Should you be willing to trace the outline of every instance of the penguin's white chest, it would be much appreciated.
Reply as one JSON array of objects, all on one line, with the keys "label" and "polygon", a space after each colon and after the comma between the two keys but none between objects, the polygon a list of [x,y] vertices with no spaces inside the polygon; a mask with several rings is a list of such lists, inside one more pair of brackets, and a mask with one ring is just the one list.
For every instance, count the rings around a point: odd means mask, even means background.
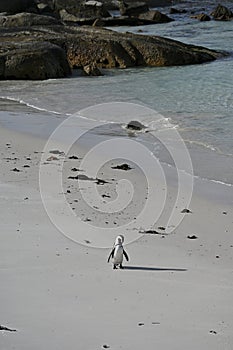
[{"label": "penguin's white chest", "polygon": [[114,264],[121,264],[123,260],[123,247],[121,246],[116,246],[114,253],[113,260]]}]

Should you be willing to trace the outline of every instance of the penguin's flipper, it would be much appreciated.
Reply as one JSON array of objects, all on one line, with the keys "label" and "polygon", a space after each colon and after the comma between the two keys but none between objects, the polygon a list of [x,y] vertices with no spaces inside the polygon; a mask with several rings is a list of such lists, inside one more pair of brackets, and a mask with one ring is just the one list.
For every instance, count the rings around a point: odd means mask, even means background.
[{"label": "penguin's flipper", "polygon": [[113,248],[108,258],[107,262],[109,263],[111,256],[113,259],[115,248]]},{"label": "penguin's flipper", "polygon": [[123,250],[123,253],[127,261],[129,261],[129,258],[125,250]]}]

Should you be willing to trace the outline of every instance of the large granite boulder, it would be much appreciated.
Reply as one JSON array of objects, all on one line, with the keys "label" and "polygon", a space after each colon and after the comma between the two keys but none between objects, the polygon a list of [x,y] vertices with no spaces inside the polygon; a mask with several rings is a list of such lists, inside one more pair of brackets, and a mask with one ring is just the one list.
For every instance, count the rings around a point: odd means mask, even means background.
[{"label": "large granite boulder", "polygon": [[90,28],[86,27],[81,28],[75,27],[76,36],[76,41],[72,40],[72,45],[69,45],[69,40],[66,41],[67,45],[67,54],[71,66],[82,67],[87,64],[93,63],[102,68],[112,68],[116,67],[123,68],[135,66],[167,66],[193,64],[201,63],[211,61],[221,56],[221,53],[201,47],[186,44],[173,40],[156,36],[139,35],[131,33],[119,33],[101,28]]},{"label": "large granite boulder", "polygon": [[0,27],[26,27],[42,25],[56,25],[61,24],[59,20],[50,16],[47,16],[30,13],[20,13],[18,14],[6,16],[0,16]]},{"label": "large granite boulder", "polygon": [[231,10],[226,7],[219,4],[213,11],[211,14],[215,20],[231,20],[233,18],[233,14]]},{"label": "large granite boulder", "polygon": [[195,64],[212,61],[224,55],[220,52],[197,46],[185,44],[169,39],[156,36],[149,36],[130,33],[120,33],[97,27],[85,26],[87,27],[54,25],[52,26],[39,26],[27,27],[7,28],[0,28],[0,74],[1,78],[28,79],[38,79],[55,78],[67,76],[70,72],[70,67],[74,69],[88,67],[89,74],[96,74],[95,67],[100,68],[122,68],[140,66],[165,66]]},{"label": "large granite boulder", "polygon": [[13,14],[25,11],[36,6],[34,0],[0,0],[0,12],[7,12],[5,13]]},{"label": "large granite boulder", "polygon": [[[1,48],[0,61],[0,75],[2,79],[19,79],[42,80],[52,78],[60,78],[68,76],[71,72],[67,59],[65,51],[61,48],[48,42],[40,42],[35,44],[34,42],[30,42],[26,43],[15,43],[13,47],[9,51],[9,44]],[[2,51],[6,51],[3,54]]]}]

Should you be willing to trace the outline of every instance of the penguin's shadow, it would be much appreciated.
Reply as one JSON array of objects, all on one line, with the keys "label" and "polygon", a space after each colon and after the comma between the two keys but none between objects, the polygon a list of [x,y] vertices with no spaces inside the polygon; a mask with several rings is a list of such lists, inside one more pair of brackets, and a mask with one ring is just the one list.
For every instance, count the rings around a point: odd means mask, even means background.
[{"label": "penguin's shadow", "polygon": [[179,272],[184,272],[188,270],[184,268],[175,268],[159,267],[155,267],[139,266],[124,266],[125,271],[126,270],[130,270],[147,271],[162,271]]}]

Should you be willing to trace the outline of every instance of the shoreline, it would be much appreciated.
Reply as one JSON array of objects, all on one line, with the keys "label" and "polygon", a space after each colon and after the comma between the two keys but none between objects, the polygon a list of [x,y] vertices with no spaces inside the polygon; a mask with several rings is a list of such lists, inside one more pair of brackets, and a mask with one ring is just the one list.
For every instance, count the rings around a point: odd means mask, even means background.
[{"label": "shoreline", "polygon": [[[0,98],[0,104],[3,109],[0,113],[0,125],[11,130],[35,136],[41,138],[48,138],[57,127],[73,114],[53,111],[30,105],[23,101],[19,101],[13,98]],[[216,149],[212,146],[202,145],[194,141],[185,140],[186,147],[191,156],[194,172],[194,178],[198,180],[223,185],[229,187],[233,187],[233,179],[231,176],[233,170],[230,166],[232,155],[223,153]],[[123,137],[123,139],[128,136],[124,127],[120,130],[117,129],[121,123],[123,126],[123,121],[119,120],[119,123],[109,120],[98,120],[99,115],[95,121],[91,116],[87,115],[87,120],[85,116],[79,119],[81,129],[86,130],[94,128],[97,124],[109,123],[114,127],[114,131],[109,129],[109,136],[107,129],[102,133],[93,136],[97,138],[112,137]],[[155,150],[155,155],[165,167],[173,166],[166,150],[157,145],[158,150]],[[146,138],[146,134],[138,134],[138,142],[143,142],[153,149],[154,145],[150,140]],[[147,125],[150,131],[151,122],[157,127],[156,120],[152,121],[142,120],[143,124]],[[183,130],[176,129],[184,140],[186,135]],[[166,126],[158,124],[158,128],[162,130],[166,130]],[[171,124],[170,127],[176,128],[176,124]],[[169,117],[166,117],[167,123],[170,124]],[[28,123],[28,118],[30,118],[30,123]],[[211,178],[208,173],[212,174]]]}]

